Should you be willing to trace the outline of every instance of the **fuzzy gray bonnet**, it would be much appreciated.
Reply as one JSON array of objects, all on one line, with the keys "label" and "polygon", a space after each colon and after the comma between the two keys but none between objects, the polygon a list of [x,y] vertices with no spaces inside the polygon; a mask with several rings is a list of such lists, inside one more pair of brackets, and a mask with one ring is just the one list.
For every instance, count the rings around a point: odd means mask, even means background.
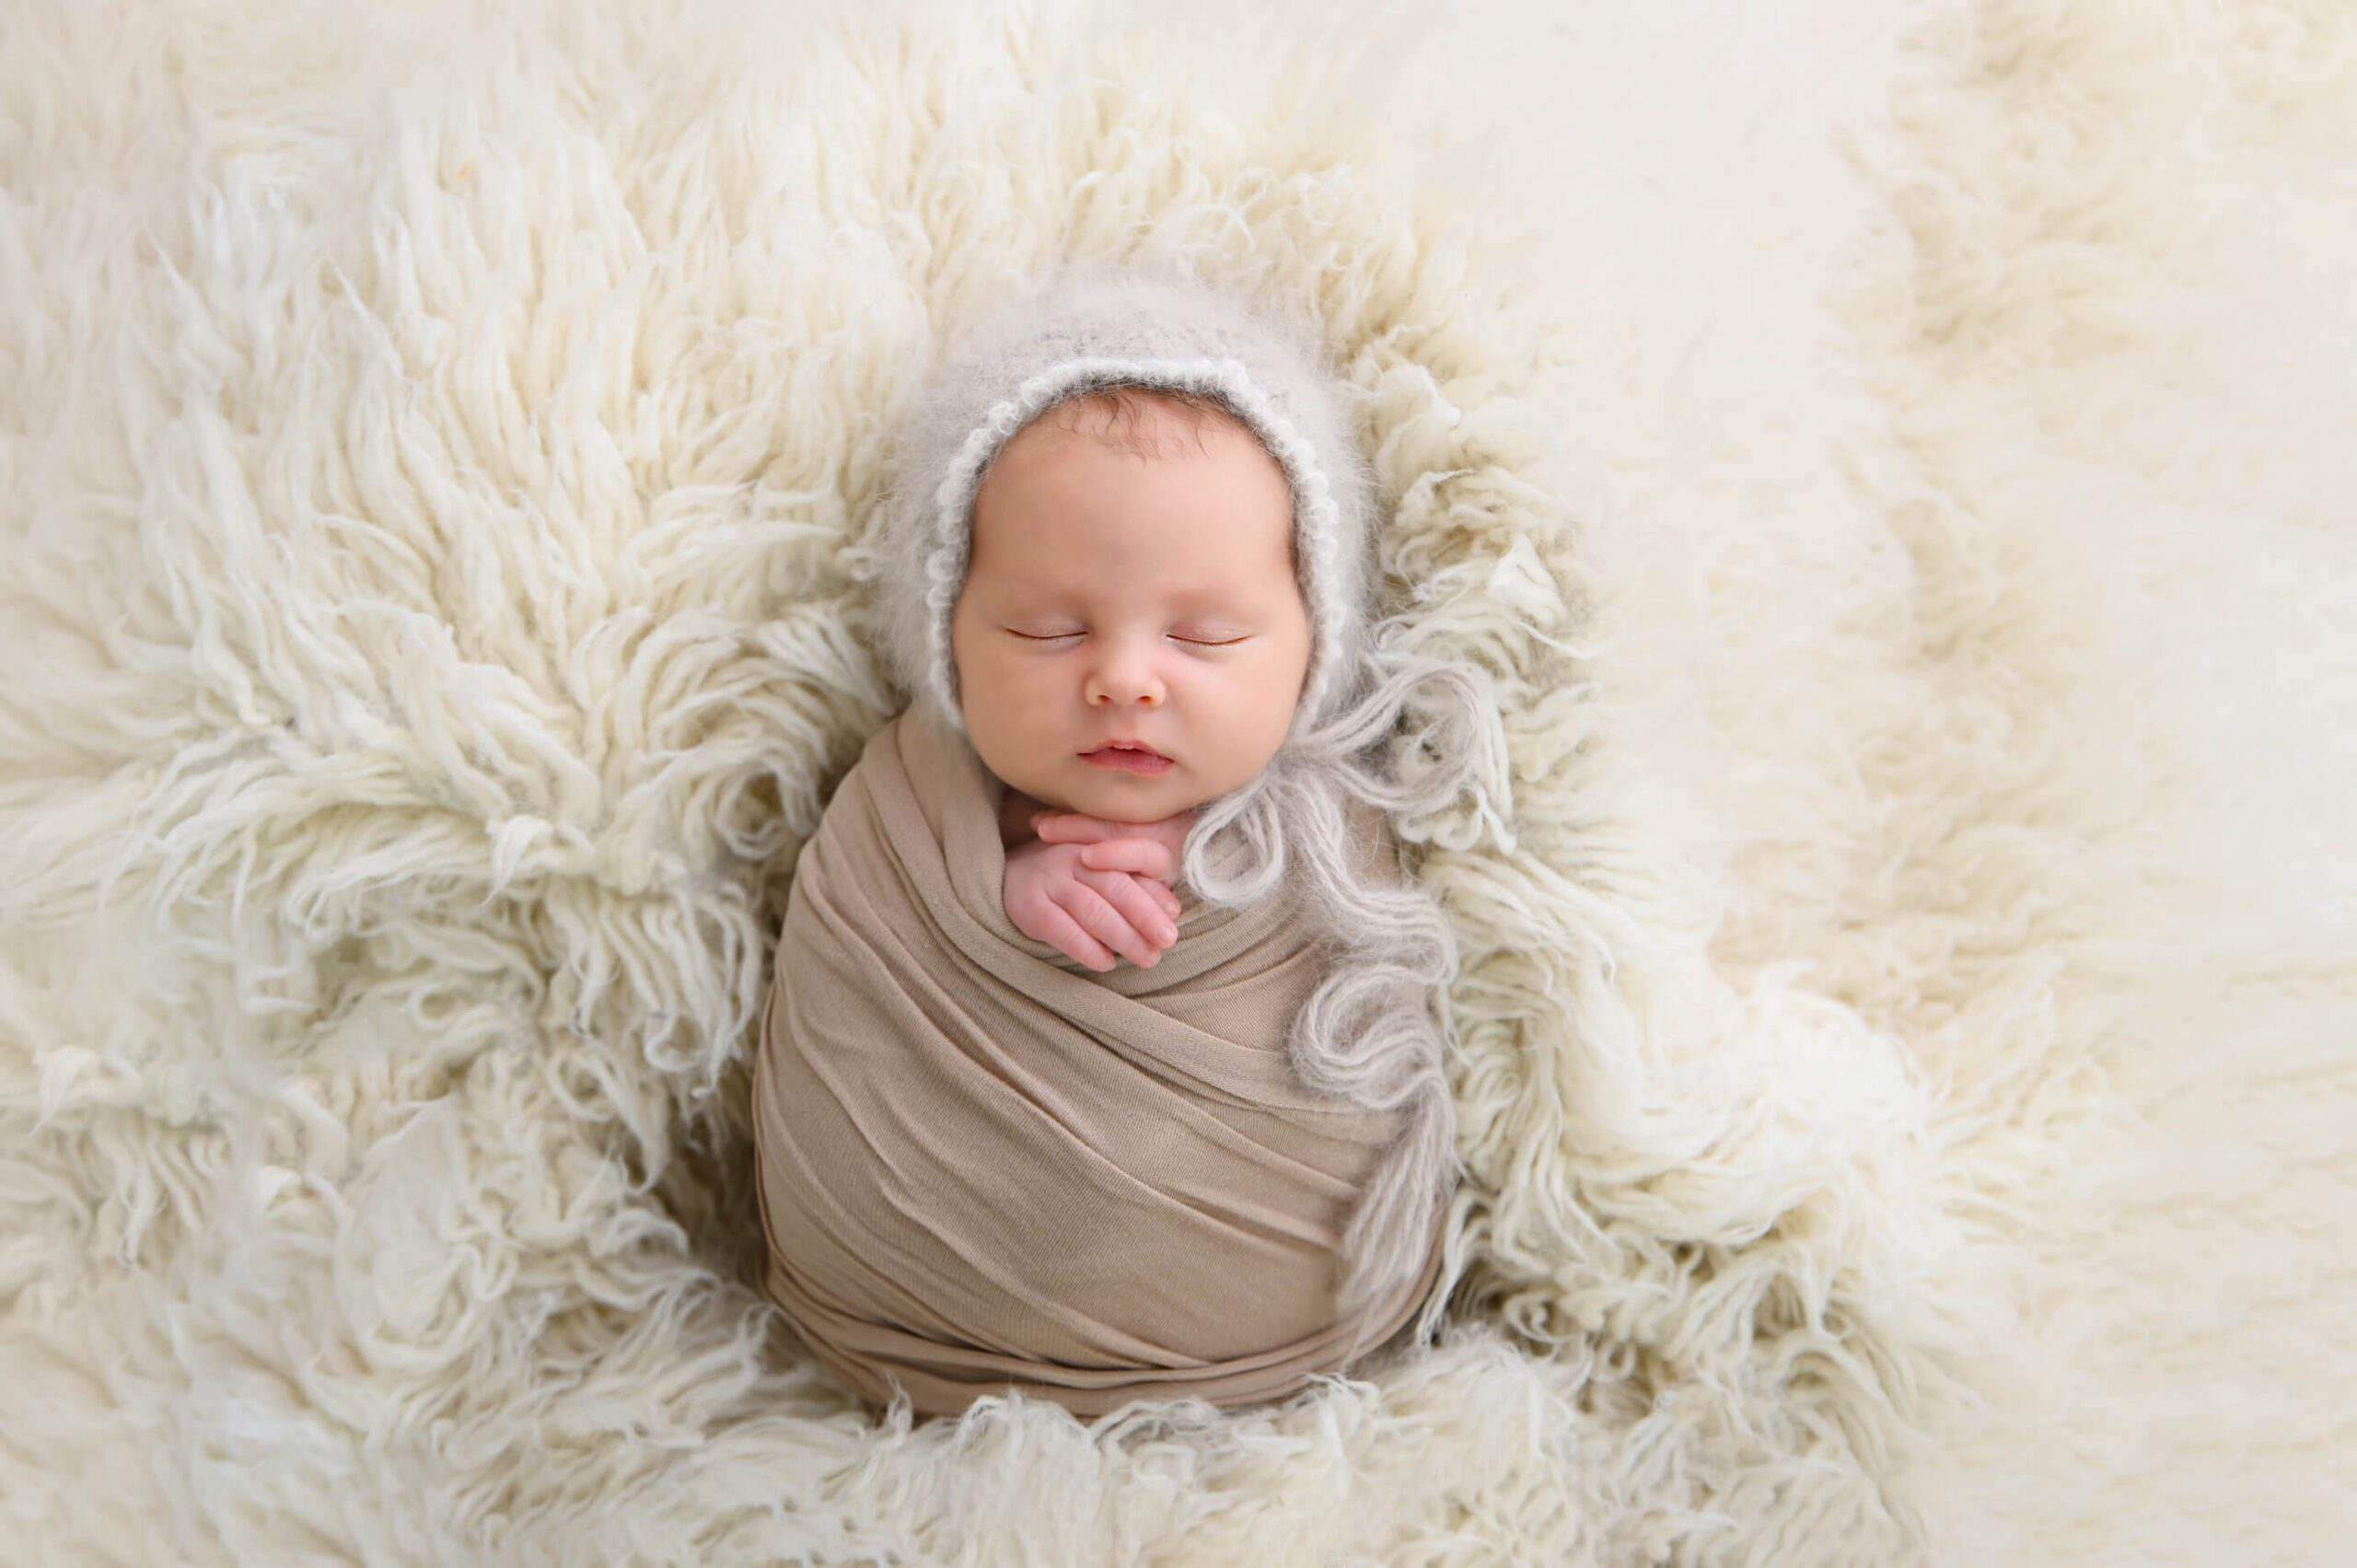
[{"label": "fuzzy gray bonnet", "polygon": [[1295,573],[1312,628],[1311,657],[1291,734],[1327,723],[1361,695],[1351,658],[1365,632],[1373,579],[1373,479],[1353,435],[1343,392],[1313,331],[1201,283],[1132,273],[1067,273],[991,316],[939,361],[900,430],[888,468],[874,552],[862,552],[881,613],[886,654],[899,684],[965,735],[949,628],[970,560],[973,500],[995,457],[1016,433],[1055,404],[1111,385],[1187,389],[1218,398],[1282,465],[1293,489]]}]

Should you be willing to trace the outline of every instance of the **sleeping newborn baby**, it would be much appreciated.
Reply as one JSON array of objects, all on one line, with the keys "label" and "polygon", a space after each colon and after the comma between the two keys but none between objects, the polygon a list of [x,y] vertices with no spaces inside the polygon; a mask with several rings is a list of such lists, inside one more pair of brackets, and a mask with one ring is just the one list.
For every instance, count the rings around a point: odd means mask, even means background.
[{"label": "sleeping newborn baby", "polygon": [[[875,547],[853,557],[882,605],[886,652],[912,704],[868,741],[795,865],[754,1074],[754,1140],[767,1251],[762,1285],[818,1358],[865,1398],[936,1416],[1011,1389],[1097,1415],[1135,1400],[1195,1397],[1225,1406],[1283,1398],[1407,1332],[1427,1341],[1445,1304],[1455,1124],[1429,1004],[1455,970],[1455,947],[1435,903],[1402,878],[1386,810],[1436,807],[1502,749],[1493,713],[1464,670],[1370,648],[1373,485],[1313,334],[1197,284],[1081,273],[1005,308],[938,367],[897,441]],[[1377,761],[1411,688],[1423,682],[1456,697],[1462,722],[1412,782]]]}]

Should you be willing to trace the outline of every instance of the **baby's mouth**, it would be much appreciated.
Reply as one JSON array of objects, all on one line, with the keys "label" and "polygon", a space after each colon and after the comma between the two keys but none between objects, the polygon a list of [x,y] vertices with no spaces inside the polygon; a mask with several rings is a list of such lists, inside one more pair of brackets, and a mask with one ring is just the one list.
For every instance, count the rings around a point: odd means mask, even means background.
[{"label": "baby's mouth", "polygon": [[1143,773],[1158,773],[1167,770],[1173,764],[1171,760],[1145,747],[1105,746],[1081,754],[1082,759],[1096,765]]}]

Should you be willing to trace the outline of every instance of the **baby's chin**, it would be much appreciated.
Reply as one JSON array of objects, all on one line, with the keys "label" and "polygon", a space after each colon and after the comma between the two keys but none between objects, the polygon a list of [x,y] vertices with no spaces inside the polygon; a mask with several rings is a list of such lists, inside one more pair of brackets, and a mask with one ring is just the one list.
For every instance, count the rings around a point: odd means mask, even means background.
[{"label": "baby's chin", "polygon": [[1161,774],[1141,774],[1074,758],[1073,766],[1054,781],[1072,800],[1069,809],[1111,820],[1155,821],[1201,806],[1218,792],[1205,792],[1182,763],[1175,763]]}]

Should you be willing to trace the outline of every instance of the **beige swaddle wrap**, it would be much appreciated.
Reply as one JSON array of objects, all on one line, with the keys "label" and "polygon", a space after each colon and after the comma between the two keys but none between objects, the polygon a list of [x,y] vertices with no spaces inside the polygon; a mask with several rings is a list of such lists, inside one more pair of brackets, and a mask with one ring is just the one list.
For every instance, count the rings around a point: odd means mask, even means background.
[{"label": "beige swaddle wrap", "polygon": [[[875,735],[838,790],[795,873],[754,1073],[753,1123],[767,1250],[762,1284],[821,1360],[871,1401],[888,1402],[897,1383],[921,1414],[953,1413],[1009,1385],[1092,1416],[1135,1399],[1199,1397],[1223,1406],[1277,1399],[1378,1347],[1411,1320],[1439,1276],[1443,1235],[1436,1219],[1424,1273],[1354,1323],[1336,1315],[1336,1257],[1352,1207],[1400,1120],[1310,1094],[1294,1081],[1283,1046],[1291,1020],[1322,979],[1328,957],[1283,890],[1247,911],[1209,910],[1182,894],[1178,940],[1151,970],[1122,961],[1102,974],[1016,931],[1003,912],[1002,784],[920,703]],[[1382,813],[1360,807],[1371,864],[1394,865]]]}]

